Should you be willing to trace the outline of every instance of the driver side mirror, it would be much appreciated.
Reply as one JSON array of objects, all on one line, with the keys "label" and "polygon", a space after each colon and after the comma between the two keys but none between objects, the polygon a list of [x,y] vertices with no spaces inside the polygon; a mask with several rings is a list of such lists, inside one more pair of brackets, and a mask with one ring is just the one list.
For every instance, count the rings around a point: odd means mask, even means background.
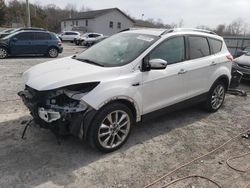
[{"label": "driver side mirror", "polygon": [[149,60],[150,69],[154,70],[158,70],[165,69],[167,66],[167,61],[166,61],[162,59],[153,59]]},{"label": "driver side mirror", "polygon": [[162,59],[153,59],[149,60],[149,56],[148,56],[144,58],[142,64],[141,71],[144,72],[152,70],[161,70],[166,68],[167,66],[167,61],[166,61]]}]

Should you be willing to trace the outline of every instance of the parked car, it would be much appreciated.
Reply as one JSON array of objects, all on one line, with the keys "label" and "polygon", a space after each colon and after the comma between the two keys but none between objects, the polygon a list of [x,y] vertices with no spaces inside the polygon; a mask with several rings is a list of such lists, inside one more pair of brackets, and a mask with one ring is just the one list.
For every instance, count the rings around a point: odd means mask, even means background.
[{"label": "parked car", "polygon": [[82,42],[83,44],[83,46],[85,46],[89,47],[95,44],[96,44],[101,41],[109,37],[107,36],[98,36],[100,37],[92,38],[88,38],[84,41]]},{"label": "parked car", "polygon": [[[237,70],[243,73],[242,79],[245,80],[246,80],[250,81],[250,48],[249,51],[245,51],[245,54],[233,60],[233,71],[236,70]],[[246,49],[244,50],[249,50],[247,49]]]},{"label": "parked car", "polygon": [[88,40],[90,42],[96,40],[96,38],[103,36],[103,34],[95,33],[86,33],[82,35],[77,37],[76,39],[75,37],[74,43],[77,45],[84,45],[84,41]]},{"label": "parked car", "polygon": [[63,41],[67,41],[74,42],[75,38],[78,38],[80,35],[80,33],[75,31],[64,31],[64,32],[58,35],[62,42]]},{"label": "parked car", "polygon": [[2,38],[8,35],[14,30],[16,29],[14,28],[10,28],[12,29],[7,29],[0,32],[0,38]]},{"label": "parked car", "polygon": [[123,32],[116,34],[89,48],[80,54],[50,62],[37,65],[26,71],[23,76],[25,87],[19,94],[31,112],[35,122],[42,127],[51,129],[61,135],[68,134],[76,135],[85,140],[92,146],[104,152],[111,152],[122,146],[129,137],[132,126],[147,117],[151,117],[176,108],[192,104],[201,103],[208,112],[216,112],[223,104],[226,91],[230,82],[231,77],[232,57],[228,51],[223,38],[210,31],[185,29],[159,30],[142,29]]},{"label": "parked car", "polygon": [[34,30],[23,30],[16,32],[5,37],[1,39],[0,40],[0,59],[6,58],[9,56],[30,55],[38,55],[36,54],[47,55],[53,58],[57,57],[59,53],[62,53],[63,49],[64,48],[60,45],[62,44],[59,38],[54,33],[46,31]]}]

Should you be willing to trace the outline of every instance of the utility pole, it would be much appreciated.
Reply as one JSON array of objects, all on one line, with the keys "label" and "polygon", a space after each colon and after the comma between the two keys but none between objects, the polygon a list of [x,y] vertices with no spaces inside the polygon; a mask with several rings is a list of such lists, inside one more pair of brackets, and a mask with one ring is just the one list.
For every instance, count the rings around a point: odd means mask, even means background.
[{"label": "utility pole", "polygon": [[31,27],[31,22],[30,13],[29,0],[26,0],[26,11],[27,23],[27,27]]}]

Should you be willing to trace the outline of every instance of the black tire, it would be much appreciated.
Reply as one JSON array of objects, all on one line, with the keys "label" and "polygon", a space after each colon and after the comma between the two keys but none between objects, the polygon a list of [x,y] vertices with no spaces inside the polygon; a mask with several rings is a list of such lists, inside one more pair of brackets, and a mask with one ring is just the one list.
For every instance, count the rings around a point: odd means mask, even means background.
[{"label": "black tire", "polygon": [[[218,111],[223,104],[224,102],[226,90],[225,82],[224,84],[222,81],[216,81],[218,82],[214,83],[209,92],[207,99],[203,104],[203,109],[208,112],[213,112],[211,113]],[[219,90],[223,93],[217,96],[216,97],[216,93],[220,91],[217,90]],[[217,100],[218,102],[215,101]],[[217,106],[216,104],[217,102]]]},{"label": "black tire", "polygon": [[52,47],[50,48],[49,49],[47,54],[49,56],[47,57],[54,58],[58,57],[59,51],[58,53],[58,49],[54,47]]},{"label": "black tire", "polygon": [[[87,139],[89,143],[93,148],[106,153],[111,152],[120,148],[127,140],[130,134],[132,126],[133,126],[135,121],[132,113],[130,109],[125,105],[121,103],[111,103],[101,108],[94,118],[92,123],[91,124],[88,132]],[[116,128],[112,127],[116,125],[112,125],[111,122],[112,121],[117,122]],[[120,120],[125,116],[122,121]],[[126,125],[124,123],[128,122]],[[111,121],[110,122],[110,117],[111,117]],[[119,122],[116,121],[119,119]],[[104,142],[106,141],[107,143]]]},{"label": "black tire", "polygon": [[8,52],[6,48],[2,47],[0,47],[0,59],[4,59],[8,57]]}]

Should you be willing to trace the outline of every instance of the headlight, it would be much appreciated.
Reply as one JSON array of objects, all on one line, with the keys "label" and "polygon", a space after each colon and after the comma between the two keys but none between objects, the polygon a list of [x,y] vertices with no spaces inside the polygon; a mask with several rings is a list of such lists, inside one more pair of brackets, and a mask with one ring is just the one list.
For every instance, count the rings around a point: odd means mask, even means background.
[{"label": "headlight", "polygon": [[85,83],[73,85],[65,87],[64,88],[64,94],[68,96],[70,98],[77,100],[79,100],[85,95],[96,87],[100,82],[92,82],[90,83]]},{"label": "headlight", "polygon": [[66,89],[72,91],[77,91],[83,93],[89,92],[90,91],[96,87],[100,82],[90,82],[88,83],[83,83],[67,86],[66,86],[62,89]]}]

